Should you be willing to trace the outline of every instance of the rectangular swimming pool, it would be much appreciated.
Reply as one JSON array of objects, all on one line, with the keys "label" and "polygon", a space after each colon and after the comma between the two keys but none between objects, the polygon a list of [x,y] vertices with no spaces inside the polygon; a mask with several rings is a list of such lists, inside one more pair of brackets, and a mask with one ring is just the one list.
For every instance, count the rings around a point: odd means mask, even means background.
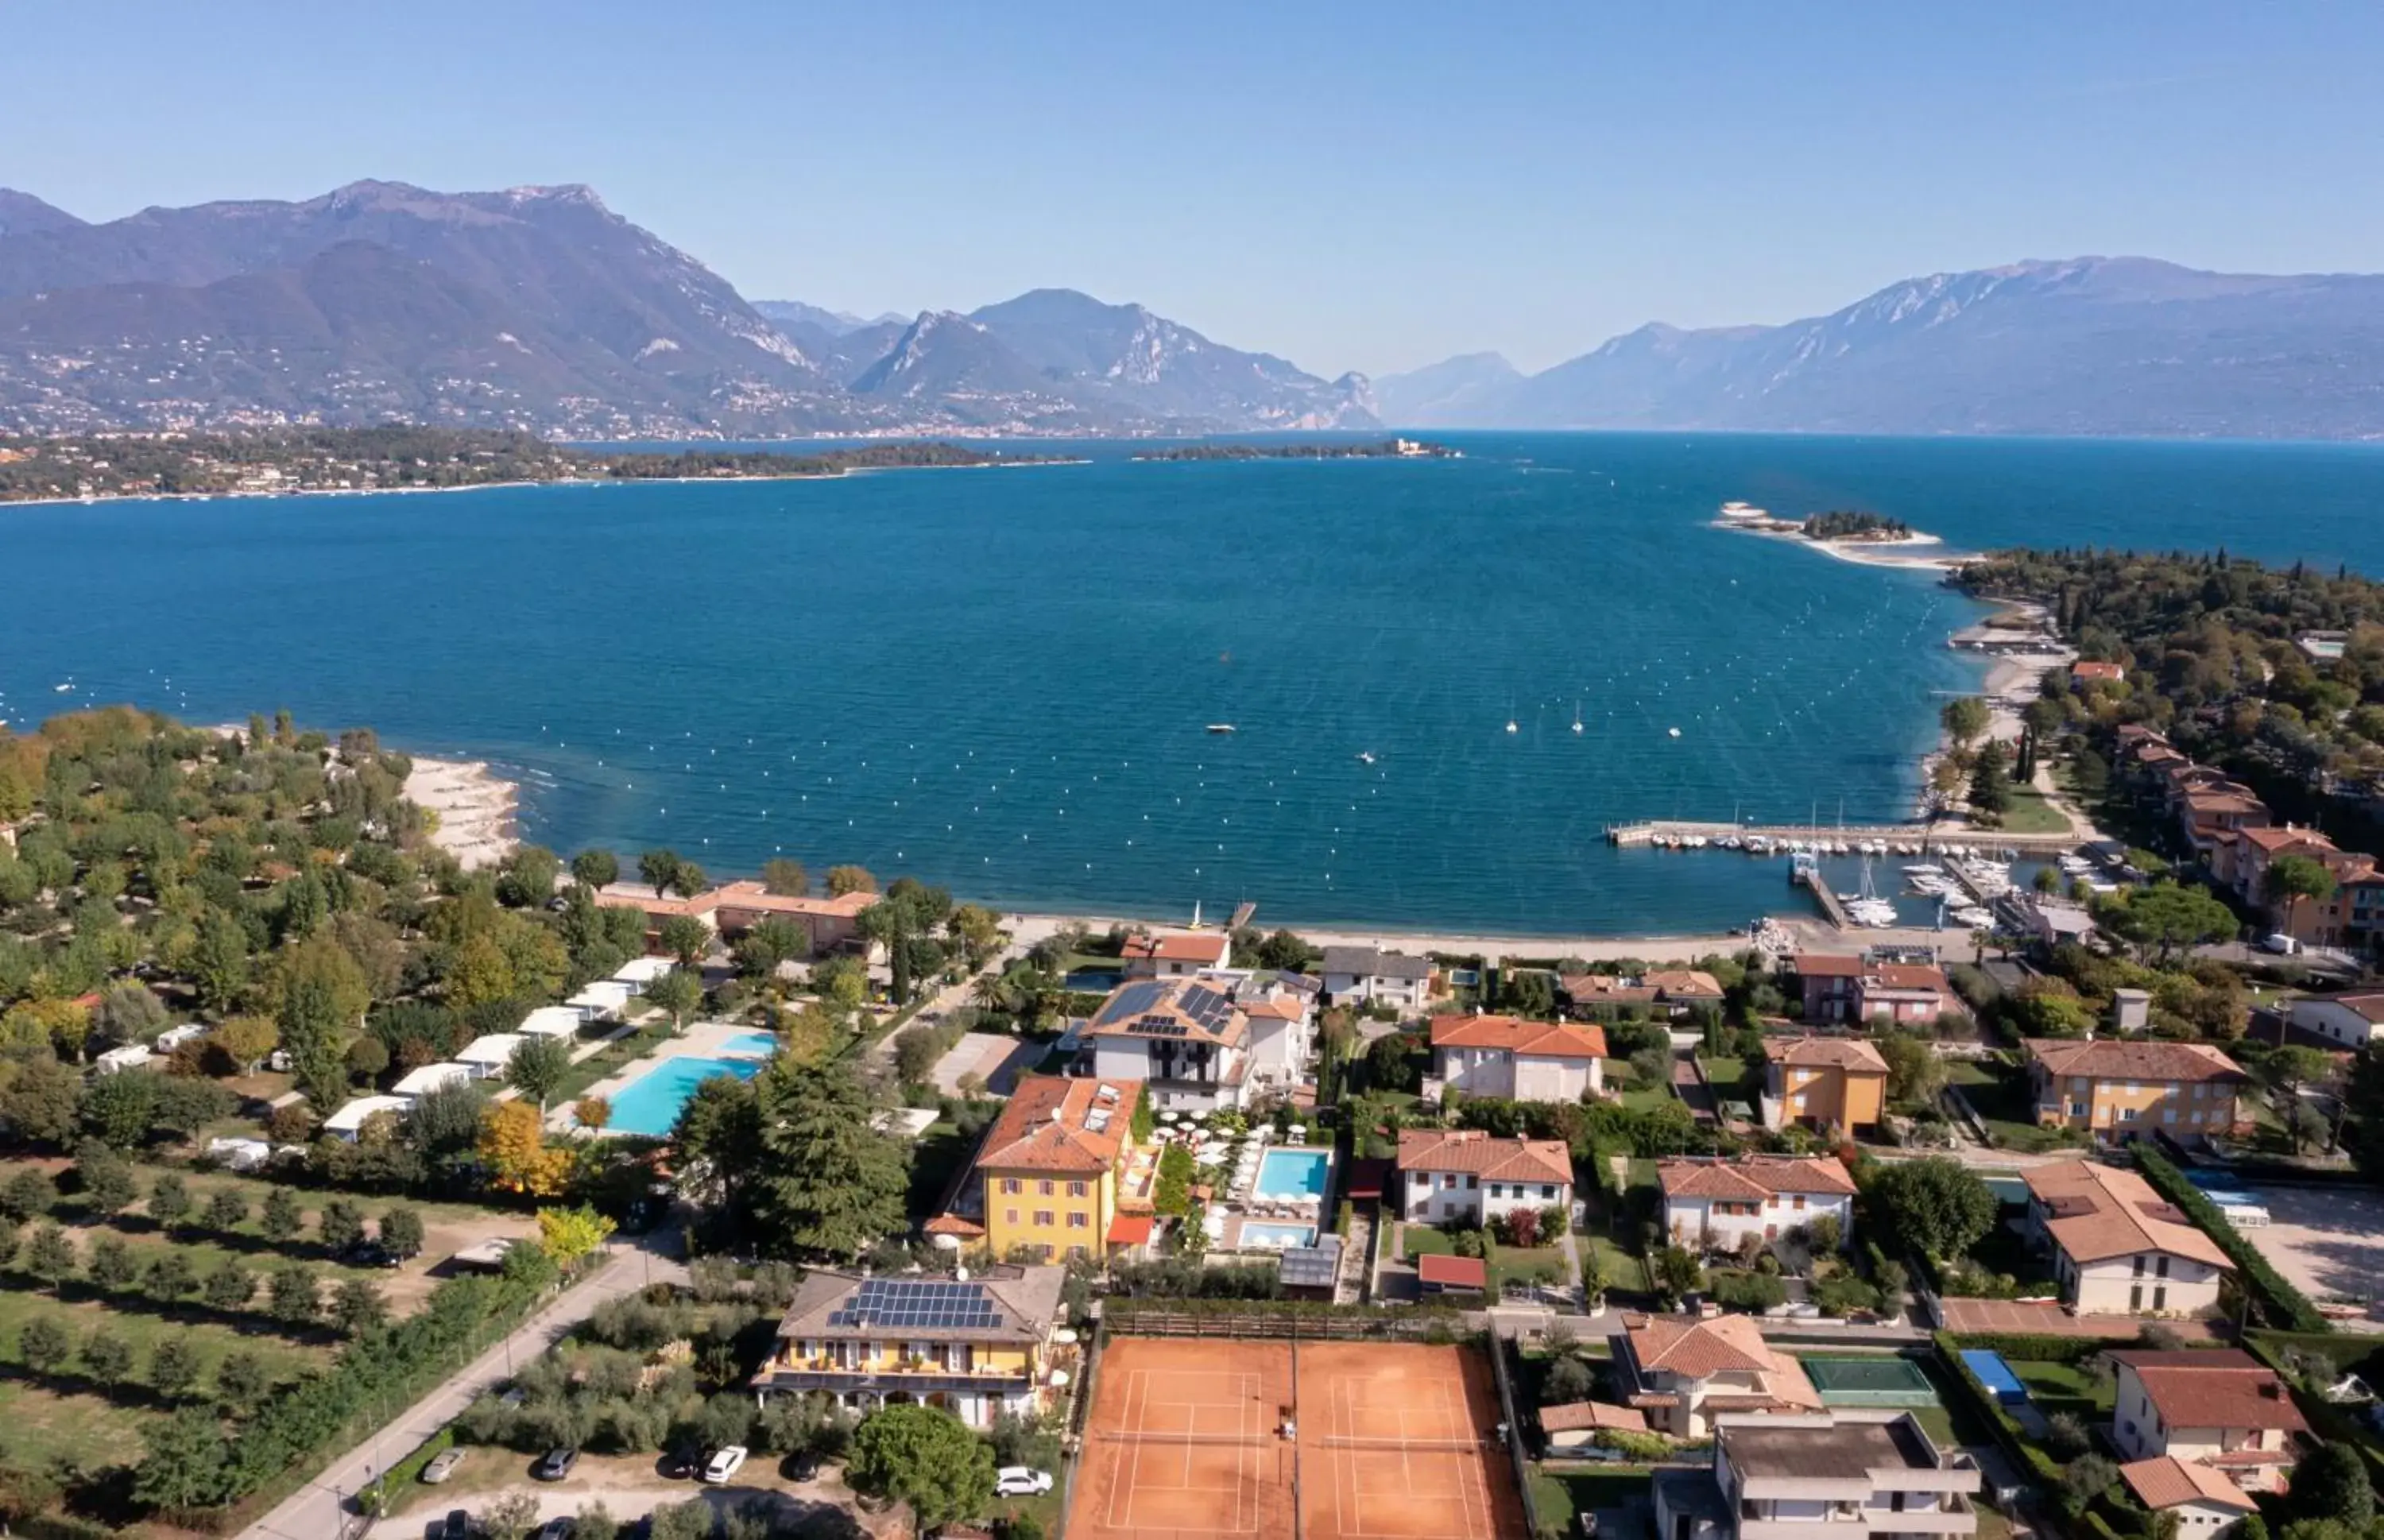
[{"label": "rectangular swimming pool", "polygon": [[1311,1247],[1316,1243],[1317,1232],[1316,1226],[1301,1223],[1282,1222],[1245,1221],[1240,1229],[1239,1244],[1242,1248],[1276,1250]]},{"label": "rectangular swimming pool", "polygon": [[1277,1200],[1323,1197],[1328,1185],[1330,1151],[1322,1149],[1290,1147],[1267,1151],[1261,1159],[1253,1193],[1259,1198]]},{"label": "rectangular swimming pool", "polygon": [[609,1132],[657,1136],[668,1134],[684,1104],[702,1082],[718,1074],[749,1080],[759,1074],[763,1066],[759,1059],[680,1057],[665,1060],[615,1095]]},{"label": "rectangular swimming pool", "polygon": [[735,1035],[724,1040],[716,1050],[724,1054],[741,1057],[750,1056],[767,1058],[777,1052],[778,1040],[776,1035],[768,1032],[754,1031]]}]

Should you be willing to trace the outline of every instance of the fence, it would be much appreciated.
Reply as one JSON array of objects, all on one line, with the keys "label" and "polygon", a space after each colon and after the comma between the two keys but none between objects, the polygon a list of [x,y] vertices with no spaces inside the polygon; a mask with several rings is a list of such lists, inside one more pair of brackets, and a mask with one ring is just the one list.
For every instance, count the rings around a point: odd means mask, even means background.
[{"label": "fence", "polygon": [[1249,1302],[1251,1308],[1186,1310],[1180,1300],[1143,1302],[1113,1298],[1104,1301],[1103,1326],[1108,1332],[1134,1335],[1341,1341],[1393,1339],[1454,1342],[1470,1334],[1464,1319],[1455,1310],[1405,1310],[1394,1313],[1363,1307],[1323,1309],[1286,1309],[1270,1302]]},{"label": "fence", "polygon": [[1546,1534],[1533,1488],[1532,1473],[1524,1447],[1524,1428],[1520,1417],[1509,1363],[1509,1355],[1516,1347],[1493,1331],[1488,1345],[1506,1436],[1506,1444],[1528,1531],[1534,1538]]}]

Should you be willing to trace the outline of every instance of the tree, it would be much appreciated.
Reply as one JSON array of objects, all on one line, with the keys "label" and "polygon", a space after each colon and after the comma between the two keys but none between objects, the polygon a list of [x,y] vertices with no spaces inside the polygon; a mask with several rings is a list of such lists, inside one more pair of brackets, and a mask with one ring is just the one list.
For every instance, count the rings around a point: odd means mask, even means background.
[{"label": "tree", "polygon": [[494,890],[499,902],[514,908],[542,907],[552,900],[561,873],[561,863],[555,853],[533,844],[518,846],[503,862]]},{"label": "tree", "polygon": [[196,1351],[186,1336],[179,1334],[160,1338],[152,1351],[149,1379],[152,1388],[161,1397],[168,1400],[178,1400],[194,1386],[199,1377],[200,1366]]},{"label": "tree", "polygon": [[148,1215],[162,1228],[170,1229],[181,1223],[192,1211],[193,1202],[180,1173],[161,1174],[154,1182],[147,1206]]},{"label": "tree", "polygon": [[285,1244],[298,1235],[303,1225],[303,1216],[295,1196],[289,1189],[277,1186],[269,1189],[262,1206],[261,1227],[266,1237],[277,1244]]},{"label": "tree", "polygon": [[233,1188],[219,1188],[210,1196],[204,1211],[205,1223],[208,1229],[222,1234],[234,1232],[246,1222],[248,1215],[248,1201],[240,1190]]},{"label": "tree", "polygon": [[769,893],[781,896],[801,897],[808,894],[810,883],[809,876],[801,863],[791,858],[777,857],[764,862],[761,875],[765,888]]},{"label": "tree", "polygon": [[2328,1056],[2320,1049],[2298,1044],[2284,1044],[2268,1049],[2251,1064],[2253,1075],[2271,1095],[2274,1111],[2291,1133],[2296,1154],[2304,1149],[2313,1136],[2322,1136],[2327,1128],[2323,1118],[2316,1118],[2314,1133],[2298,1115],[2305,1108],[2302,1099],[2304,1088],[2328,1082],[2334,1070]]},{"label": "tree", "polygon": [[1941,711],[1941,724],[1956,749],[1964,749],[1985,734],[1990,725],[1991,714],[1985,702],[1978,697],[1966,696],[1949,700]]},{"label": "tree", "polygon": [[332,1321],[341,1332],[350,1336],[358,1336],[385,1325],[389,1319],[389,1308],[379,1285],[367,1277],[356,1276],[342,1279],[334,1290],[330,1310]]},{"label": "tree", "polygon": [[772,1060],[753,1083],[764,1146],[757,1190],[766,1234],[793,1253],[856,1259],[884,1236],[903,1229],[909,1165],[902,1146],[870,1125],[871,1098],[851,1062],[840,1059],[801,1065],[783,1055]]},{"label": "tree", "polygon": [[27,1368],[37,1373],[51,1373],[65,1362],[72,1349],[71,1341],[64,1325],[48,1316],[37,1316],[24,1324],[19,1333],[19,1357]]},{"label": "tree", "polygon": [[2375,1514],[2375,1495],[2357,1447],[2347,1443],[2327,1443],[2298,1462],[2291,1472],[2286,1503],[2287,1510],[2297,1519],[2339,1519],[2356,1528],[2365,1528]]},{"label": "tree", "polygon": [[619,1540],[620,1531],[619,1523],[601,1499],[578,1508],[572,1534],[574,1540]]},{"label": "tree", "polygon": [[571,1209],[541,1209],[537,1216],[540,1236],[540,1245],[560,1269],[566,1269],[574,1262],[596,1249],[615,1231],[614,1222],[585,1205]]},{"label": "tree", "polygon": [[1549,1404],[1568,1404],[1590,1399],[1595,1388],[1596,1378],[1593,1371],[1578,1358],[1566,1356],[1558,1359],[1549,1368],[1543,1384],[1543,1397]]},{"label": "tree", "polygon": [[701,1497],[655,1508],[649,1516],[649,1540],[710,1540],[714,1527],[714,1516],[710,1506]]},{"label": "tree", "polygon": [[65,1141],[78,1125],[84,1082],[76,1072],[49,1056],[36,1056],[19,1062],[14,1076],[0,1092],[0,1117],[22,1138],[55,1144]]},{"label": "tree", "polygon": [[276,1018],[282,1046],[290,1053],[297,1085],[317,1107],[336,1107],[346,1088],[344,1052],[370,1001],[369,987],[357,963],[328,936],[316,936],[287,948],[278,962],[279,1001]]},{"label": "tree", "polygon": [[1419,1087],[1422,1075],[1417,1038],[1406,1034],[1394,1032],[1376,1039],[1367,1051],[1368,1083],[1372,1089],[1411,1094]]},{"label": "tree", "polygon": [[365,1219],[360,1205],[345,1197],[328,1199],[317,1215],[318,1236],[326,1249],[335,1254],[344,1252],[364,1239]]},{"label": "tree", "polygon": [[74,1173],[88,1209],[105,1217],[112,1216],[130,1206],[137,1194],[130,1166],[116,1151],[102,1144],[89,1141],[78,1150]]},{"label": "tree", "polygon": [[57,1198],[55,1183],[45,1172],[36,1167],[27,1166],[18,1171],[0,1190],[0,1211],[21,1223],[46,1216],[55,1205]]},{"label": "tree", "polygon": [[254,1351],[243,1348],[229,1352],[218,1365],[216,1373],[216,1389],[218,1399],[227,1406],[254,1410],[270,1389],[273,1383],[261,1360]]},{"label": "tree", "polygon": [[830,867],[826,876],[826,890],[831,897],[840,897],[854,893],[875,893],[878,888],[876,879],[867,869],[856,864],[840,864]]},{"label": "tree", "polygon": [[118,1236],[102,1234],[93,1238],[90,1256],[85,1267],[85,1277],[94,1288],[106,1292],[118,1291],[130,1285],[139,1274],[139,1266],[125,1241]]},{"label": "tree", "polygon": [[1990,818],[1998,818],[2010,808],[2012,797],[2008,776],[2009,765],[2004,749],[1998,741],[1990,739],[1980,748],[1975,758],[1968,796],[1968,804],[1978,813]]},{"label": "tree", "polygon": [[571,1163],[569,1151],[547,1148],[540,1112],[524,1100],[490,1103],[483,1116],[478,1151],[500,1187],[538,1197],[553,1197],[561,1191]]},{"label": "tree", "polygon": [[649,1006],[663,1011],[671,1020],[675,1030],[683,1029],[688,1018],[702,1008],[703,989],[696,976],[683,969],[675,969],[650,983],[643,998]]},{"label": "tree", "polygon": [[135,1469],[130,1490],[137,1500],[168,1512],[215,1508],[231,1497],[237,1486],[230,1464],[231,1447],[215,1413],[204,1408],[192,1407],[177,1411],[171,1418],[152,1422],[145,1430],[146,1456]]},{"label": "tree", "polygon": [[199,921],[192,970],[203,1003],[210,1010],[220,1012],[232,1009],[247,987],[252,968],[247,933],[235,917],[212,907]]},{"label": "tree", "polygon": [[217,1267],[206,1274],[201,1285],[202,1297],[207,1305],[219,1311],[231,1311],[244,1309],[255,1296],[257,1280],[234,1259],[226,1258]]},{"label": "tree", "polygon": [[1924,1105],[1932,1101],[1946,1081],[1947,1069],[1925,1038],[1905,1031],[1891,1031],[1875,1037],[1874,1044],[1890,1065],[1886,1089],[1890,1101],[1903,1106]]},{"label": "tree", "polygon": [[163,1077],[148,1071],[128,1070],[96,1076],[86,1088],[81,1101],[80,1116],[82,1128],[94,1138],[116,1149],[130,1149],[147,1135],[155,1107],[158,1083]]},{"label": "tree", "polygon": [[2180,950],[2228,938],[2236,932],[2236,919],[2225,904],[2203,889],[2163,881],[2130,891],[2123,900],[2100,905],[2096,917],[2102,925],[2135,947],[2155,967],[2167,969]]},{"label": "tree", "polygon": [[1952,1158],[1941,1156],[1887,1165],[1873,1180],[1871,1196],[1887,1222],[1885,1229],[1932,1256],[1947,1259],[1959,1257],[1990,1230],[1995,1219],[1998,1200],[1981,1179]]},{"label": "tree", "polygon": [[897,1499],[909,1503],[923,1532],[980,1516],[992,1498],[995,1466],[992,1448],[947,1411],[918,1405],[897,1405],[882,1409],[863,1421],[852,1436],[845,1475],[853,1491],[882,1499]]},{"label": "tree", "polygon": [[2304,854],[2290,853],[2278,856],[2270,863],[2263,880],[2264,896],[2271,906],[2282,903],[2286,913],[2280,928],[2289,934],[2295,933],[2299,904],[2304,900],[2322,900],[2333,897],[2338,886],[2332,872],[2318,860]]},{"label": "tree", "polygon": [[612,851],[599,848],[591,848],[581,851],[571,860],[571,871],[576,880],[592,889],[602,889],[617,881],[620,874],[620,862]]},{"label": "tree", "polygon": [[321,1309],[317,1280],[311,1270],[300,1264],[285,1263],[271,1273],[267,1284],[267,1309],[273,1319],[292,1325],[312,1325],[318,1320]]},{"label": "tree", "polygon": [[682,863],[675,851],[664,849],[647,850],[639,856],[637,864],[641,880],[659,896],[667,893],[677,880]]},{"label": "tree", "polygon": [[2089,1452],[2071,1461],[2063,1472],[2060,1483],[2063,1506],[2072,1513],[2080,1512],[2117,1480],[2117,1468],[2110,1459]]},{"label": "tree", "polygon": [[534,1100],[542,1114],[548,1099],[572,1069],[571,1049],[564,1039],[544,1035],[527,1037],[517,1045],[508,1062],[505,1074],[508,1083],[523,1095]]},{"label": "tree", "polygon": [[1695,1253],[1680,1245],[1666,1247],[1658,1256],[1656,1271],[1661,1290],[1667,1297],[1676,1300],[1689,1293],[1703,1287],[1705,1283],[1704,1270]]},{"label": "tree", "polygon": [[392,1207],[382,1215],[378,1224],[378,1238],[380,1245],[393,1255],[403,1259],[409,1259],[420,1253],[425,1243],[425,1227],[419,1212],[408,1207]]},{"label": "tree", "polygon": [[146,987],[137,982],[126,981],[109,987],[91,1014],[92,1026],[113,1046],[151,1042],[169,1025],[171,1019],[163,1002]]},{"label": "tree", "polygon": [[36,1228],[26,1250],[25,1261],[27,1271],[50,1285],[54,1293],[57,1292],[65,1280],[74,1274],[77,1265],[76,1248],[65,1232],[56,1223],[44,1223]]},{"label": "tree", "polygon": [[613,1107],[609,1099],[599,1095],[590,1095],[577,1099],[573,1105],[573,1115],[579,1125],[599,1134],[610,1124],[613,1114]]},{"label": "tree", "polygon": [[500,1496],[484,1508],[479,1519],[479,1528],[493,1540],[523,1540],[538,1523],[541,1505],[536,1495],[526,1492],[514,1492]]},{"label": "tree", "polygon": [[130,1378],[134,1351],[124,1338],[104,1326],[93,1329],[83,1344],[81,1356],[85,1372],[93,1380],[104,1386],[117,1386]]},{"label": "tree", "polygon": [[677,959],[682,968],[691,968],[706,955],[714,940],[714,931],[699,919],[688,914],[673,914],[665,917],[659,927],[658,942],[664,951]]},{"label": "tree", "polygon": [[153,1259],[149,1265],[144,1282],[146,1292],[160,1302],[172,1306],[195,1292],[200,1287],[194,1266],[188,1253],[180,1247],[168,1247]]}]

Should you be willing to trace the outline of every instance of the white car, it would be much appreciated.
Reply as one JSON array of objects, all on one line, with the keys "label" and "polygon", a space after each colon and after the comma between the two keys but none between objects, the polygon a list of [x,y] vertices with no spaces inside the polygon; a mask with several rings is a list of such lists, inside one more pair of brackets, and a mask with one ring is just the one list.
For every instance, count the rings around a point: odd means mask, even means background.
[{"label": "white car", "polygon": [[996,1494],[1004,1497],[1027,1497],[1049,1492],[1053,1485],[1053,1478],[1050,1473],[1026,1467],[1005,1467],[997,1472]]},{"label": "white car", "polygon": [[705,1465],[702,1478],[705,1484],[723,1484],[729,1481],[741,1467],[748,1458],[748,1450],[743,1447],[731,1445],[717,1450]]}]

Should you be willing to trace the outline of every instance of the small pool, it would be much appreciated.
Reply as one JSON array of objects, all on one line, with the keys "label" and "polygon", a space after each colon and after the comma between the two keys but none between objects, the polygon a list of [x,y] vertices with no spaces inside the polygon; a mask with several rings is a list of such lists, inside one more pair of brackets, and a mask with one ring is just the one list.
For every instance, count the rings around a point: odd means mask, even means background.
[{"label": "small pool", "polygon": [[1995,1173],[1982,1174],[1983,1183],[1996,1198],[2000,1205],[2007,1206],[2024,1206],[2030,1202],[2030,1194],[2024,1178],[2018,1175]]},{"label": "small pool", "polygon": [[778,1040],[775,1034],[764,1032],[747,1032],[729,1037],[720,1044],[717,1051],[726,1055],[769,1057],[777,1051]]},{"label": "small pool", "polygon": [[1239,1244],[1241,1248],[1251,1250],[1264,1249],[1273,1250],[1310,1248],[1315,1245],[1318,1231],[1314,1225],[1284,1222],[1245,1221],[1240,1229]]},{"label": "small pool", "polygon": [[760,1073],[763,1064],[756,1059],[679,1057],[666,1060],[627,1086],[613,1098],[613,1115],[607,1129],[611,1132],[654,1136],[668,1135],[683,1105],[702,1082],[717,1074],[750,1080]]},{"label": "small pool", "polygon": [[1270,1149],[1261,1159],[1253,1193],[1258,1198],[1277,1200],[1323,1197],[1327,1186],[1330,1152],[1323,1149],[1294,1148]]},{"label": "small pool", "polygon": [[1079,969],[1065,975],[1062,985],[1068,991],[1085,993],[1108,993],[1124,982],[1123,970]]}]

